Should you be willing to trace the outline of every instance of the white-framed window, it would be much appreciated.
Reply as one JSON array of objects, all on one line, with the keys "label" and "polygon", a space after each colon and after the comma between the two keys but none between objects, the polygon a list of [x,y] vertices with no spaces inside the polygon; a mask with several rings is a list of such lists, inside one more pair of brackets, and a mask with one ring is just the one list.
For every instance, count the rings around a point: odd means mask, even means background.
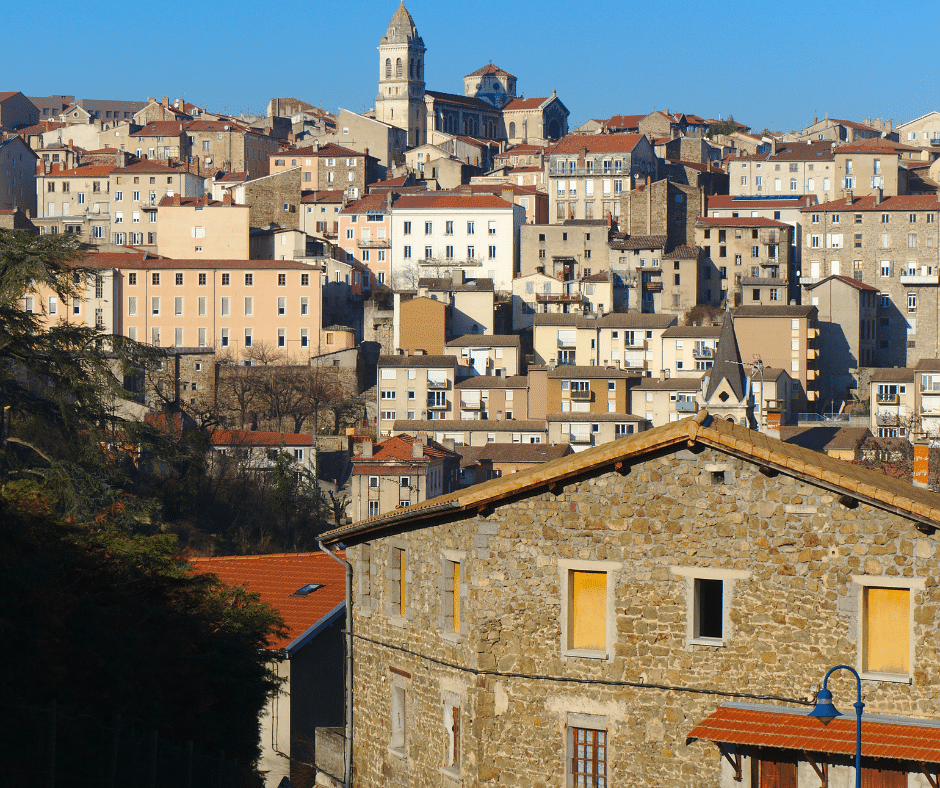
[{"label": "white-framed window", "polygon": [[609,788],[607,767],[608,743],[607,720],[604,716],[576,713],[568,713],[566,723],[566,785],[570,788]]},{"label": "white-framed window", "polygon": [[863,678],[888,681],[909,682],[913,672],[914,653],[913,632],[913,618],[916,595],[925,589],[925,578],[853,575],[852,580],[857,588],[858,611],[857,634],[858,650],[857,667]]},{"label": "white-framed window", "polygon": [[[733,589],[735,582],[749,579],[751,575],[749,571],[718,568],[672,566],[671,573],[685,581],[687,604],[686,639],[688,645],[727,646],[734,635],[730,613],[733,602]],[[729,471],[722,466],[715,466],[710,472],[713,483],[722,484],[726,482],[725,475]]]},{"label": "white-framed window", "polygon": [[564,657],[609,659],[613,652],[616,629],[614,610],[614,590],[617,574],[621,567],[619,562],[558,559],[561,587],[561,652]]},{"label": "white-framed window", "polygon": [[253,316],[253,297],[245,297],[244,302],[244,316]]},{"label": "white-framed window", "polygon": [[460,696],[452,692],[442,693],[444,745],[444,759],[443,770],[454,778],[459,779],[461,764],[461,712],[462,702]]},{"label": "white-framed window", "polygon": [[407,758],[408,742],[407,722],[408,718],[408,691],[409,679],[397,672],[390,672],[390,688],[391,696],[390,700],[391,718],[389,748],[390,752],[402,758]]},{"label": "white-framed window", "polygon": [[380,515],[380,501],[368,501],[368,514],[370,517]]}]

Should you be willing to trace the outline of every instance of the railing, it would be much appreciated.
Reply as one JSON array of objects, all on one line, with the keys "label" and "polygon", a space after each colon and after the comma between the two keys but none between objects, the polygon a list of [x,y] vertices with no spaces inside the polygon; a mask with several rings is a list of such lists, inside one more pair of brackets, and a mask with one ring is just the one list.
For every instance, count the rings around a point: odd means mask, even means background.
[{"label": "railing", "polygon": [[567,349],[576,348],[577,344],[575,340],[564,339],[559,337],[557,341],[557,347],[560,348]]},{"label": "railing", "polygon": [[780,237],[777,230],[766,230],[760,232],[760,240],[762,244],[769,245],[778,244]]},{"label": "railing", "polygon": [[787,287],[787,279],[768,277],[742,277],[741,282],[741,286],[762,286]]},{"label": "railing", "polygon": [[877,404],[896,405],[900,403],[900,398],[898,394],[880,394],[875,396]]},{"label": "railing", "polygon": [[460,403],[460,407],[464,409],[473,410],[479,410],[482,406],[482,401],[479,399],[469,401],[465,400],[461,396]]},{"label": "railing", "polygon": [[890,413],[878,413],[876,419],[878,426],[899,426],[900,420],[898,414]]},{"label": "railing", "polygon": [[712,359],[714,356],[714,348],[707,346],[700,346],[696,345],[693,349],[693,357],[696,359]]},{"label": "railing", "polygon": [[572,400],[589,401],[592,399],[592,391],[589,389],[571,389],[569,393]]},{"label": "railing", "polygon": [[358,248],[390,248],[390,242],[386,239],[358,239],[356,243]]},{"label": "railing", "polygon": [[603,168],[563,168],[550,166],[547,174],[551,177],[592,176],[620,176],[628,174],[630,171],[624,168],[611,168],[607,169]]},{"label": "railing", "polygon": [[925,274],[910,272],[905,272],[900,275],[900,283],[906,285],[935,285],[940,284],[940,274]]},{"label": "railing", "polygon": [[536,294],[536,301],[540,303],[579,303],[584,297],[580,294],[543,294]]},{"label": "railing", "polygon": [[698,409],[698,403],[694,401],[677,400],[675,403],[677,412],[696,412]]},{"label": "railing", "polygon": [[448,389],[448,380],[436,380],[428,379],[427,384],[427,388],[434,389]]},{"label": "railing", "polygon": [[645,281],[643,284],[644,291],[652,293],[659,292],[663,291],[663,286],[662,282]]},{"label": "railing", "polygon": [[591,433],[577,433],[569,432],[569,442],[579,444],[591,443]]},{"label": "railing", "polygon": [[[862,415],[845,413],[802,413],[797,416],[798,424],[829,424],[856,427],[868,427],[870,424],[870,416],[866,414]],[[819,396],[816,392],[807,392],[808,399],[814,400]],[[810,396],[812,394],[817,396]]]},{"label": "railing", "polygon": [[421,266],[434,267],[450,267],[454,266],[461,267],[478,267],[483,265],[483,258],[477,258],[462,259],[454,258],[441,258],[432,257],[420,259],[417,263]]},{"label": "railing", "polygon": [[446,410],[448,406],[446,399],[441,401],[436,400],[429,400],[427,403],[427,409],[432,410]]}]

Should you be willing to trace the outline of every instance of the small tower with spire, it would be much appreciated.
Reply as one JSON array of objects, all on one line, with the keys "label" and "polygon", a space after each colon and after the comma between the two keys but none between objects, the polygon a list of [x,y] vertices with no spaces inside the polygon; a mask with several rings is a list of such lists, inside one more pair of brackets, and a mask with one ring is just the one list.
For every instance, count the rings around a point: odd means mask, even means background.
[{"label": "small tower with spire", "polygon": [[376,97],[376,119],[408,131],[408,146],[415,146],[427,142],[424,67],[425,47],[412,18],[402,2],[391,18],[386,33],[378,44],[379,58],[379,70],[378,93]]}]

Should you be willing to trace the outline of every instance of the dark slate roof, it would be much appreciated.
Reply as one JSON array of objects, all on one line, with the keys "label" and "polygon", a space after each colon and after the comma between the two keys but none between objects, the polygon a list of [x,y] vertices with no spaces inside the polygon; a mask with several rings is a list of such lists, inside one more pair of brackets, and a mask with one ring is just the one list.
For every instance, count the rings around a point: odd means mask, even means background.
[{"label": "dark slate roof", "polygon": [[744,399],[743,369],[734,332],[733,322],[730,314],[726,313],[720,334],[713,366],[710,371],[708,385],[705,395],[706,401],[710,400],[723,379],[727,380],[733,392],[739,401]]}]

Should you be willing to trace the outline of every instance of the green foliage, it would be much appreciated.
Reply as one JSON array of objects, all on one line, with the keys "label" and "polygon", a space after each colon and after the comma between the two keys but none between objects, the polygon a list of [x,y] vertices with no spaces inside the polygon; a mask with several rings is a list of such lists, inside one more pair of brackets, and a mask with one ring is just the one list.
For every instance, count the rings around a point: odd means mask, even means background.
[{"label": "green foliage", "polygon": [[740,130],[739,125],[734,120],[733,115],[728,115],[726,119],[710,124],[707,136],[710,139],[720,135],[727,135]]}]

